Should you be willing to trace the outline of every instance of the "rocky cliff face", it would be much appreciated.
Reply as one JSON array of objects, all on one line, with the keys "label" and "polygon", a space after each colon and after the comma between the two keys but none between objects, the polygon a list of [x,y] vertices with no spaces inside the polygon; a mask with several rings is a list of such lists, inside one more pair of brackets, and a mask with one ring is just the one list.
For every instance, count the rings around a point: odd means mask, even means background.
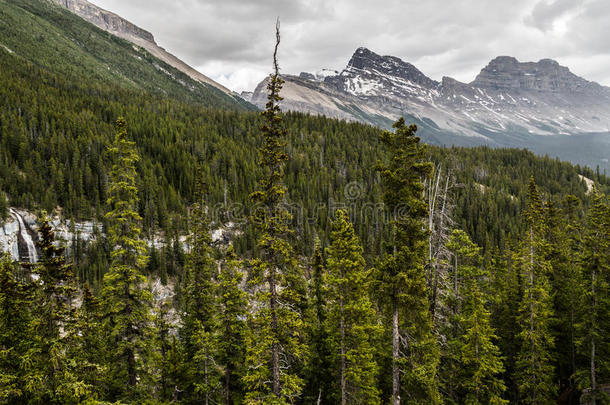
[{"label": "rocky cliff face", "polygon": [[[9,217],[4,221],[0,223],[0,252],[8,252],[14,260],[33,263],[38,261],[39,254],[36,244],[38,240],[38,234],[39,224],[35,215],[25,210],[14,208],[9,208]],[[86,242],[95,239],[96,235],[102,230],[101,224],[90,221],[78,222],[72,222],[69,220],[64,220],[57,216],[50,219],[50,225],[54,230],[57,243],[64,246],[70,247],[76,239]]]},{"label": "rocky cliff face", "polygon": [[[610,124],[610,88],[588,81],[573,74],[565,67],[550,59],[523,63],[511,57],[503,56],[493,59],[480,73],[472,83],[463,83],[445,76],[440,83],[427,77],[413,65],[392,56],[381,56],[365,48],[358,48],[344,70],[334,75],[328,75],[322,80],[312,74],[302,73],[298,76],[285,75],[282,108],[314,113],[387,127],[401,115],[418,124],[434,143],[466,145],[483,144],[506,146],[531,147],[536,135],[562,135],[607,132]],[[263,108],[266,101],[264,83],[260,84],[251,97],[252,102]]]},{"label": "rocky cliff face", "polygon": [[603,91],[602,86],[579,77],[570,72],[568,68],[560,65],[556,61],[549,59],[543,59],[538,62],[529,62],[523,63],[512,57],[506,56],[501,56],[492,60],[480,73],[471,84],[476,87],[498,90],[517,90],[551,92],[578,92],[582,93]]},{"label": "rocky cliff face", "polygon": [[233,94],[230,90],[197,71],[178,58],[157,45],[152,34],[119,16],[113,13],[103,9],[85,0],[50,0],[54,3],[64,7],[85,20],[114,35],[145,49],[154,56],[171,66],[181,71],[193,79],[212,86],[228,94]]},{"label": "rocky cliff face", "polygon": [[[391,56],[380,56],[369,50],[361,47],[356,50],[345,69],[340,74],[333,76],[328,76],[324,79],[325,83],[335,85],[338,89],[342,89],[352,94],[356,94],[366,93],[374,89],[392,89],[405,84],[419,86],[426,88],[437,88],[438,82],[432,80],[426,76],[414,66],[395,57]],[[365,85],[367,81],[371,84],[369,86]]]},{"label": "rocky cliff face", "polygon": [[113,13],[102,9],[87,1],[83,0],[51,0],[55,3],[69,10],[102,29],[115,35],[126,39],[130,38],[145,41],[150,43],[156,45],[153,35],[149,32],[141,28]]},{"label": "rocky cliff face", "polygon": [[[11,207],[9,211],[9,216],[4,220],[0,220],[0,253],[9,253],[14,260],[24,262],[34,263],[38,261],[39,253],[36,243],[38,242],[38,232],[40,225],[36,216],[27,210]],[[50,224],[55,233],[55,238],[58,245],[68,247],[68,253],[76,240],[86,243],[96,239],[103,231],[102,223],[92,221],[73,222],[58,215],[54,215],[50,220]],[[229,222],[220,225],[211,232],[212,241],[219,246],[226,248],[237,236],[241,235],[241,231],[235,223]],[[158,234],[145,241],[150,246],[154,246],[159,249],[164,246],[165,238]],[[183,235],[179,239],[186,251],[188,251],[187,238]]]}]

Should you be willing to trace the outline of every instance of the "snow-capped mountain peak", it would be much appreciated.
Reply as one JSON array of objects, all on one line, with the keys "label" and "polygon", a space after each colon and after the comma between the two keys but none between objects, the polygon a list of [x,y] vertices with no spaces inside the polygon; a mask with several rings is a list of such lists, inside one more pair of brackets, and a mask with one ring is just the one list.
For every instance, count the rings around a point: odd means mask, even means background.
[{"label": "snow-capped mountain peak", "polygon": [[[401,115],[418,124],[424,135],[433,136],[436,143],[452,143],[472,145],[478,143],[527,147],[535,135],[561,135],[608,132],[610,121],[610,89],[577,76],[566,67],[551,59],[542,59],[537,62],[521,62],[511,56],[500,56],[491,60],[471,83],[463,83],[445,76],[440,83],[428,77],[413,65],[393,56],[382,56],[362,46],[354,52],[347,65],[340,73],[329,71],[319,75],[303,73],[299,76],[285,76],[286,82],[283,92],[283,108],[351,120],[387,127]],[[253,94],[252,102],[262,107],[265,103],[265,87],[261,83]]]}]

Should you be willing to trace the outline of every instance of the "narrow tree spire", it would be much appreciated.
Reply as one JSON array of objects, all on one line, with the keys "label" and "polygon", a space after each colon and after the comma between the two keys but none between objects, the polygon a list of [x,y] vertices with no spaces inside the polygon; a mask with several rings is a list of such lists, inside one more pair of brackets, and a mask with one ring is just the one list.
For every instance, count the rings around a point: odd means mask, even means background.
[{"label": "narrow tree spire", "polygon": [[[415,135],[417,129],[415,125],[406,126],[404,119],[400,118],[394,125],[395,133],[386,131],[382,133],[381,140],[388,152],[387,163],[379,165],[377,169],[380,173],[384,190],[383,196],[387,211],[391,215],[393,238],[380,270],[381,301],[391,320],[392,339],[391,344],[392,368],[392,404],[396,405],[416,399],[434,403],[439,401],[436,378],[439,353],[431,333],[431,319],[429,309],[428,294],[423,264],[428,234],[424,222],[429,210],[423,196],[424,187],[423,181],[432,174],[433,168],[431,163],[425,159],[425,146],[420,143],[420,138]],[[407,359],[418,372],[411,372],[403,365]]]},{"label": "narrow tree spire", "polygon": [[136,397],[136,387],[145,369],[146,334],[150,326],[150,311],[152,304],[152,294],[145,288],[146,278],[141,272],[147,261],[145,241],[140,238],[141,229],[140,224],[141,218],[138,212],[138,191],[136,183],[137,172],[136,165],[139,159],[134,142],[128,139],[125,119],[119,118],[116,123],[117,128],[114,140],[108,150],[112,163],[109,179],[107,204],[110,209],[105,216],[107,223],[107,235],[111,251],[111,268],[104,276],[104,285],[101,293],[104,310],[104,329],[108,334],[108,377],[110,396],[115,399],[127,399]]},{"label": "narrow tree spire", "polygon": [[283,182],[285,165],[288,160],[285,143],[286,131],[283,126],[278,103],[282,99],[279,95],[283,82],[279,74],[277,54],[280,39],[279,20],[276,26],[276,44],[274,52],[274,72],[270,75],[267,86],[268,98],[265,111],[261,113],[263,120],[261,131],[263,135],[263,143],[259,150],[260,162],[265,174],[259,181],[259,190],[250,195],[255,207],[251,221],[258,233],[257,245],[260,255],[250,263],[250,283],[255,289],[255,309],[250,323],[251,329],[247,341],[248,350],[246,360],[248,371],[243,379],[249,390],[246,396],[246,404],[281,403],[294,400],[302,390],[303,381],[294,370],[294,365],[302,361],[306,347],[303,343],[302,316],[305,298],[305,284],[301,269],[297,265],[292,246],[288,238],[291,232],[288,225],[292,217],[285,204],[287,190]]}]

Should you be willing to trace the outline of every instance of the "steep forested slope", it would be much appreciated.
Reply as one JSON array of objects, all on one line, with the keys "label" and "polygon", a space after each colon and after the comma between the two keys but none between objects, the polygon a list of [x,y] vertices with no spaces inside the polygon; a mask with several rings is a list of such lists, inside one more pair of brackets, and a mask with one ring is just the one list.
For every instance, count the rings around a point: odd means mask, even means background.
[{"label": "steep forested slope", "polygon": [[[259,171],[256,151],[260,124],[258,114],[208,108],[196,103],[187,103],[110,83],[75,81],[72,76],[53,73],[0,48],[0,187],[9,197],[11,205],[32,208],[40,207],[50,211],[59,205],[67,217],[86,218],[99,216],[104,211],[108,165],[104,150],[112,136],[115,118],[126,117],[129,132],[138,145],[142,158],[139,164],[141,209],[147,234],[171,226],[180,229],[184,224],[184,220],[170,221],[171,213],[184,213],[192,198],[195,167],[202,166],[212,203],[243,203],[254,188]],[[324,208],[330,204],[348,201],[359,206],[379,202],[378,178],[374,168],[380,156],[379,130],[369,126],[318,117],[289,113],[286,119],[290,139],[287,183],[292,201],[303,205],[299,235],[309,242],[318,228],[324,232],[329,229]],[[585,199],[586,188],[577,175],[582,174],[604,185],[609,181],[589,170],[547,158],[539,158],[526,151],[483,148],[451,148],[429,147],[429,155],[443,167],[443,171],[451,170],[460,186],[454,188],[457,220],[482,244],[488,239],[501,244],[505,234],[516,229],[516,218],[522,209],[528,177],[533,174],[544,191],[557,197],[569,193]],[[357,230],[364,238],[367,251],[376,251],[380,242],[375,233],[364,232],[372,226],[371,218],[356,218]],[[357,188],[356,195],[346,195],[347,184]],[[313,222],[302,220],[314,216]]]},{"label": "steep forested slope", "polygon": [[[12,228],[30,253],[36,240],[40,254],[36,264],[29,254],[24,264],[0,254],[0,403],[244,403],[251,404],[372,403],[464,403],[577,403],[594,395],[600,399],[609,377],[609,208],[605,194],[610,190],[610,180],[600,173],[523,150],[424,146],[402,119],[392,135],[370,126],[297,113],[281,114],[276,104],[281,81],[275,71],[270,104],[263,118],[255,111],[241,111],[227,97],[185,90],[150,68],[135,69],[118,53],[120,72],[137,72],[130,79],[101,68],[93,53],[69,53],[69,60],[39,46],[20,24],[36,21],[45,28],[30,30],[47,41],[50,18],[71,18],[41,3],[13,3],[0,9],[3,33],[0,55],[0,220],[11,206]],[[103,223],[102,233],[90,225],[88,242],[74,238],[65,252],[44,211],[73,219],[95,219]],[[35,213],[39,223],[26,227],[15,207]],[[60,35],[49,44],[67,52],[77,51]],[[37,21],[32,13],[51,13]],[[69,235],[79,235],[73,221]]]},{"label": "steep forested slope", "polygon": [[44,0],[1,0],[0,5],[0,49],[7,52],[16,60],[27,61],[49,72],[56,73],[75,85],[85,82],[103,85],[113,84],[125,88],[145,91],[149,93],[222,108],[244,109],[255,108],[239,98],[227,95],[213,86],[196,81],[153,56],[145,50],[98,28],[59,6]]}]

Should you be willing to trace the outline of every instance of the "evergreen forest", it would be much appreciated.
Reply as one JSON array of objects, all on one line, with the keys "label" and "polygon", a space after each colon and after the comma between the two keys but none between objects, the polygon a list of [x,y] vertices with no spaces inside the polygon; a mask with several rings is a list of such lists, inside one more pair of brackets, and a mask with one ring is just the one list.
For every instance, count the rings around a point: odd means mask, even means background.
[{"label": "evergreen forest", "polygon": [[[275,58],[264,111],[201,84],[184,87],[139,63],[130,53],[139,51],[144,59],[153,57],[97,29],[81,26],[69,13],[38,2],[0,0],[0,223],[9,220],[10,206],[34,213],[38,219],[35,241],[40,258],[36,263],[13,261],[8,253],[0,256],[0,404],[393,404],[610,404],[610,178],[599,171],[520,150],[427,145],[415,126],[400,117],[390,130],[279,109],[283,82]],[[54,218],[102,224],[90,241],[61,241],[54,228]],[[114,57],[123,74],[98,69]],[[33,18],[40,23],[26,36],[17,29]],[[72,35],[89,38],[82,45],[64,40]],[[68,27],[61,35],[49,35],[57,26]]]}]

